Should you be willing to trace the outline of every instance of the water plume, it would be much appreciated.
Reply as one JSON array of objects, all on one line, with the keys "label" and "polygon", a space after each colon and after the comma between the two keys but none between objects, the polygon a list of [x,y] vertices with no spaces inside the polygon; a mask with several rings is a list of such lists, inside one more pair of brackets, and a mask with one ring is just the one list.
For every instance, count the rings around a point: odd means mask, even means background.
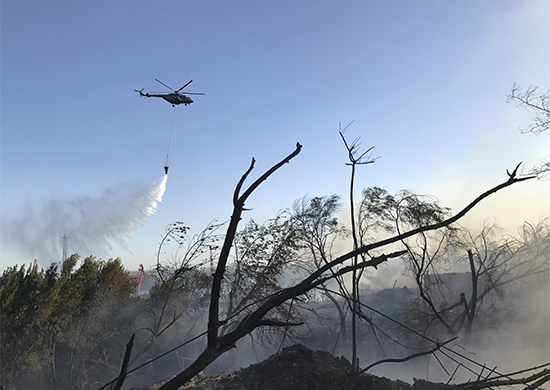
[{"label": "water plume", "polygon": [[28,205],[24,210],[11,210],[2,216],[2,245],[8,245],[20,256],[24,256],[26,261],[35,258],[44,264],[54,261],[60,261],[62,256],[62,247],[61,236],[66,233],[69,238],[69,253],[78,253],[82,256],[92,255],[101,256],[109,255],[113,249],[113,242],[129,251],[126,241],[129,232],[147,223],[150,216],[154,214],[158,205],[161,201],[166,188],[167,174],[151,182],[147,181],[124,183],[105,190],[101,196],[97,197],[82,196],[74,199],[51,199],[38,206]]}]

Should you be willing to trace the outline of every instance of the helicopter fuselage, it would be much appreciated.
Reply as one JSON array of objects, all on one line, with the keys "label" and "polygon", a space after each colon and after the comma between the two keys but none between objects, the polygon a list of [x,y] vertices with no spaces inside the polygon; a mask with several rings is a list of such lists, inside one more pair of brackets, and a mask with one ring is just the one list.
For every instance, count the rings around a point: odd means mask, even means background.
[{"label": "helicopter fuselage", "polygon": [[157,94],[145,93],[141,95],[147,97],[158,97],[162,98],[173,105],[177,105],[182,104],[187,105],[193,103],[193,100],[189,97],[185,95],[177,93],[163,94]]},{"label": "helicopter fuselage", "polygon": [[172,93],[172,94],[163,95],[159,96],[161,97],[165,100],[174,105],[184,104],[187,105],[193,103],[192,99],[185,95],[181,94]]}]

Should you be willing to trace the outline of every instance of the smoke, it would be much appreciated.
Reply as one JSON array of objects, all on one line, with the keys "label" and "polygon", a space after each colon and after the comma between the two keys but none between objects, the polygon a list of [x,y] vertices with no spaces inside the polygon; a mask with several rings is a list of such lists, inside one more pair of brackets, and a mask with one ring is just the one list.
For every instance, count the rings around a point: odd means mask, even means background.
[{"label": "smoke", "polygon": [[[404,363],[396,363],[382,364],[374,368],[370,373],[412,383],[414,378],[426,379],[435,382],[447,382],[452,372],[452,383],[460,383],[476,379],[481,371],[486,377],[493,368],[495,373],[506,374],[550,362],[550,306],[547,301],[550,296],[550,282],[547,274],[541,273],[530,277],[511,285],[503,300],[495,296],[489,296],[480,308],[479,318],[474,323],[474,330],[471,342],[465,342],[460,333],[457,341],[448,345],[456,354],[444,350],[433,355],[421,357]],[[364,351],[362,358],[370,363],[387,357],[383,356],[372,356],[372,351]],[[395,349],[394,356],[403,357],[417,351]],[[450,339],[450,335],[442,335],[439,340]]]},{"label": "smoke", "polygon": [[23,255],[26,259],[36,258],[43,263],[57,261],[61,258],[63,247],[61,236],[65,234],[69,237],[69,252],[84,255],[108,255],[112,250],[113,242],[129,251],[126,241],[128,233],[141,225],[145,225],[151,215],[155,213],[157,206],[161,201],[166,188],[167,174],[151,182],[140,182],[124,183],[105,190],[101,196],[96,198],[84,196],[73,199],[51,199],[38,206],[29,205],[22,210],[12,210],[2,215],[2,236],[3,246],[7,245],[19,255]]}]

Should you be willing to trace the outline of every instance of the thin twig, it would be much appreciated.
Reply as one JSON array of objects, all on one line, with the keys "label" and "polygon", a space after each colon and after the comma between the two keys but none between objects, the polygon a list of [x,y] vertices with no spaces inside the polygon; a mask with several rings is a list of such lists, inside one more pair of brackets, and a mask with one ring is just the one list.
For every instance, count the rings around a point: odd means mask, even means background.
[{"label": "thin twig", "polygon": [[404,358],[392,358],[380,360],[371,364],[360,372],[365,372],[377,365],[384,363],[398,363],[407,361],[415,358],[432,354],[441,348],[446,344],[458,338],[455,337],[443,343],[437,343],[436,346],[429,350],[413,354],[408,356]]}]

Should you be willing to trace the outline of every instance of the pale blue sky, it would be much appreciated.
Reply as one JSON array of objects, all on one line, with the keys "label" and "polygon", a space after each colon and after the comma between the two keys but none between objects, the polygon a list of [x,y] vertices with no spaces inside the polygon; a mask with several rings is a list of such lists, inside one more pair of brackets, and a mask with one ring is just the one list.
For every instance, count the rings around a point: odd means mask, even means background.
[{"label": "pale blue sky", "polygon": [[[262,221],[306,194],[323,195],[337,193],[347,197],[349,171],[345,164],[347,156],[338,134],[338,123],[356,122],[347,130],[350,138],[361,137],[363,147],[376,146],[377,164],[359,169],[357,187],[382,186],[393,192],[405,188],[438,196],[442,202],[455,208],[505,178],[504,170],[523,160],[531,166],[550,153],[550,135],[520,135],[518,127],[527,125],[531,114],[504,101],[513,83],[550,88],[550,4],[546,1],[339,1],[161,1],[4,1],[1,5],[1,194],[3,266],[30,261],[37,256],[44,266],[55,258],[56,242],[49,254],[33,254],[28,241],[45,241],[33,231],[38,224],[58,238],[60,227],[67,230],[69,253],[79,250],[70,245],[83,240],[73,237],[67,222],[45,218],[54,213],[51,205],[97,204],[73,217],[80,224],[95,216],[102,201],[147,185],[162,175],[171,124],[174,117],[170,156],[170,170],[165,198],[147,224],[121,236],[129,250],[116,245],[110,253],[88,244],[92,254],[105,258],[120,256],[128,268],[135,269],[139,263],[151,266],[163,228],[172,221],[184,221],[197,231],[214,218],[225,220],[230,216],[233,188],[253,156],[258,161],[252,179],[293,150],[297,140],[304,145],[301,155],[264,184],[247,205],[255,209],[246,216]],[[499,198],[474,218],[476,223],[497,216],[505,224],[550,214],[549,184],[537,182]],[[133,90],[163,91],[155,77],[176,89],[193,79],[186,91],[207,93],[191,105],[173,108],[161,99],[142,99]],[[24,244],[12,239],[19,234],[27,236]]]}]

